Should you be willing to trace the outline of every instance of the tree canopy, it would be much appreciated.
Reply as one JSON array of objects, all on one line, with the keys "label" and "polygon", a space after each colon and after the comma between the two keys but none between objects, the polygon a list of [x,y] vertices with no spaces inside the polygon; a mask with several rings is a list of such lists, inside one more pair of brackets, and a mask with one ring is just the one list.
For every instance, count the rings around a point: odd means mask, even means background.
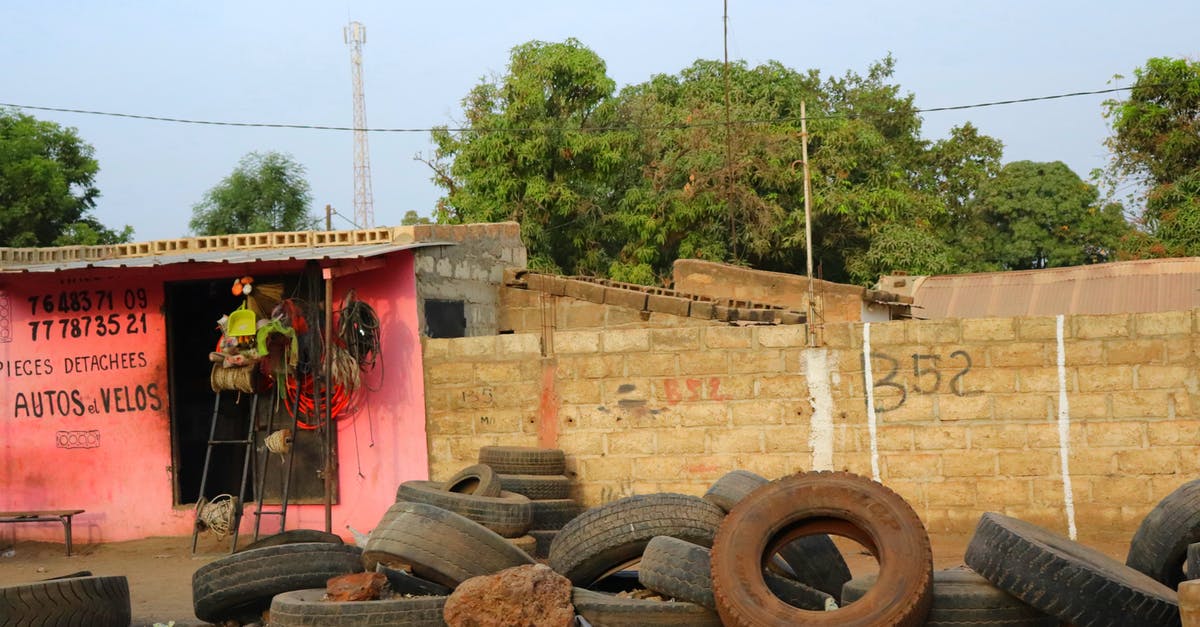
[{"label": "tree canopy", "polygon": [[1126,238],[1124,254],[1133,257],[1153,257],[1187,255],[1200,255],[1200,61],[1160,57],[1149,59],[1144,67],[1134,70],[1135,81],[1127,99],[1106,101],[1106,114],[1110,120],[1112,132],[1106,143],[1113,156],[1108,172],[1111,184],[1134,183],[1141,192],[1144,208],[1137,220],[1142,231]]},{"label": "tree canopy", "polygon": [[662,74],[617,91],[601,57],[571,38],[563,43],[531,42],[513,48],[505,75],[483,80],[462,100],[464,117],[457,130],[439,129],[432,134],[437,149],[427,162],[444,193],[436,217],[443,222],[519,220],[532,268],[646,283],[665,282],[675,258],[699,258],[792,273],[805,273],[805,247],[801,103],[806,107],[812,181],[813,253],[818,273],[828,279],[867,284],[896,269],[920,274],[993,269],[1034,261],[1001,252],[1026,233],[1005,232],[998,226],[1030,221],[1022,211],[1062,211],[1054,220],[1089,218],[1070,225],[1069,245],[1087,253],[1066,254],[1067,241],[1045,249],[1045,265],[1105,260],[1113,242],[1108,230],[1120,222],[1119,208],[1098,208],[1094,192],[1061,164],[1042,164],[1063,182],[1037,192],[1045,206],[1035,209],[976,199],[987,184],[1000,191],[1022,178],[1019,164],[1000,184],[1002,144],[967,122],[941,140],[924,139],[914,97],[894,82],[895,62],[890,56],[869,65],[864,72],[827,77],[817,70],[797,71],[774,61],[758,65],[699,60],[676,74]]},{"label": "tree canopy", "polygon": [[309,184],[304,176],[306,170],[289,155],[276,152],[253,153],[244,156],[231,174],[207,192],[201,202],[195,205],[189,225],[193,233],[202,235],[305,230],[311,228],[317,221],[310,208],[312,199]]},{"label": "tree canopy", "polygon": [[0,109],[0,246],[19,247],[83,244],[104,244],[130,241],[133,231],[128,225],[118,232],[103,226],[91,213],[100,194],[95,185],[95,178],[99,170],[93,147],[79,137],[76,130],[11,110]]}]

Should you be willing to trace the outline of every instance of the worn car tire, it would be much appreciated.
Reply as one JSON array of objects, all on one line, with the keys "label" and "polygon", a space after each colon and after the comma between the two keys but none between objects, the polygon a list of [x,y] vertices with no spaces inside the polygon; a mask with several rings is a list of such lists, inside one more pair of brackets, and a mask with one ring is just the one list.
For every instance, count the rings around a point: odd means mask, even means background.
[{"label": "worn car tire", "polygon": [[447,596],[415,596],[367,601],[333,602],[323,601],[325,588],[286,592],[276,595],[270,605],[270,626],[275,627],[361,627],[387,625],[410,627],[441,627],[445,625],[442,615]]},{"label": "worn car tire", "polygon": [[569,479],[565,476],[559,475],[498,474],[503,490],[523,495],[534,501],[556,499],[565,499],[569,497]]},{"label": "worn car tire", "polygon": [[363,564],[367,570],[374,570],[378,562],[388,565],[407,564],[415,576],[453,588],[470,577],[491,574],[511,567],[534,563],[531,557],[494,532],[456,513],[425,503],[398,502],[390,508],[370,535],[362,554]]},{"label": "worn car tire", "polygon": [[1188,580],[1196,579],[1200,578],[1200,543],[1193,543],[1188,546],[1187,553],[1187,558],[1185,570],[1185,575]]},{"label": "worn car tire", "polygon": [[[980,575],[966,568],[954,568],[935,571],[933,575],[933,602],[925,627],[961,627],[968,625],[983,627],[1058,627],[1059,620],[1026,604],[993,585]],[[854,579],[845,585],[842,596],[843,604],[849,604],[861,598],[869,588],[875,584],[877,577],[872,574]]]},{"label": "worn car tire", "polygon": [[536,548],[535,557],[541,559],[548,559],[552,542],[559,532],[558,530],[532,530],[528,533],[536,540]]},{"label": "worn car tire", "polygon": [[127,627],[131,621],[131,606],[128,582],[126,576],[112,576],[96,577],[82,577],[60,578],[33,583],[0,587],[0,625],[7,627],[27,627],[55,625],[83,625],[101,627]]},{"label": "worn car tire", "polygon": [[485,446],[480,448],[478,461],[491,467],[498,474],[562,475],[565,473],[565,456],[562,450],[530,447],[496,446]]},{"label": "worn car tire", "polygon": [[587,587],[603,577],[640,558],[647,544],[656,536],[671,536],[709,547],[724,514],[718,507],[697,497],[679,494],[662,493],[627,497],[588,510],[563,527],[551,545],[549,563],[554,570],[571,580],[574,585]]},{"label": "worn car tire", "polygon": [[325,586],[329,578],[362,571],[361,551],[358,547],[329,543],[298,543],[268,547],[234,554],[204,565],[195,571],[192,578],[193,604],[196,617],[214,624],[226,620],[256,616],[268,608],[274,595],[284,592]]},{"label": "worn car tire", "polygon": [[998,587],[1024,602],[1052,616],[1080,627],[1090,625],[1136,625],[1145,627],[1181,624],[1176,592],[1144,574],[1092,549],[1050,531],[1020,520],[989,512],[982,516],[968,545],[964,559],[967,565]]},{"label": "worn car tire", "polygon": [[[658,536],[651,540],[643,553],[638,572],[639,582],[648,589],[672,598],[697,604],[709,609],[716,609],[712,591],[711,566],[711,552],[708,548],[669,536]],[[775,594],[789,604],[806,609],[823,610],[832,596],[772,572],[767,571],[763,573],[768,586]]]},{"label": "worn car tire", "polygon": [[644,627],[648,625],[691,627],[721,627],[722,623],[716,613],[697,604],[685,602],[671,602],[618,597],[612,594],[588,590],[576,587],[571,594],[576,613],[597,627]]},{"label": "worn car tire", "polygon": [[529,499],[526,496],[503,492],[498,497],[491,497],[442,491],[436,481],[404,481],[397,490],[397,500],[402,501],[426,503],[454,512],[478,523],[505,537],[519,537],[528,531],[532,522],[532,511]]},{"label": "worn car tire", "polygon": [[530,504],[532,520],[530,529],[541,531],[557,531],[583,512],[585,508],[574,500],[565,498],[563,499],[531,500]]},{"label": "worn car tire", "polygon": [[492,497],[499,496],[502,489],[499,477],[491,467],[484,464],[475,464],[461,470],[441,485],[443,491]]},{"label": "worn car tire", "polygon": [[1127,565],[1151,577],[1174,590],[1183,579],[1188,545],[1200,541],[1200,478],[1183,484],[1165,497],[1144,517],[1132,539],[1126,561]]},{"label": "worn car tire", "polygon": [[[900,496],[879,483],[849,473],[821,471],[790,476],[761,487],[737,504],[724,520],[714,540],[712,555],[713,590],[718,612],[727,625],[748,627],[770,624],[792,624],[858,626],[878,625],[921,626],[932,602],[932,553],[927,533],[913,509]],[[763,577],[762,560],[798,537],[814,534],[836,534],[856,541],[872,553],[880,565],[880,582],[857,603],[834,611],[809,611],[787,604],[771,592]]]},{"label": "worn car tire", "polygon": [[527,553],[532,557],[536,557],[537,545],[537,540],[532,536],[527,534],[522,536],[514,538],[506,538],[507,541],[515,547]]},{"label": "worn car tire", "polygon": [[338,535],[322,531],[307,529],[294,529],[268,536],[262,537],[239,549],[238,552],[248,551],[266,547],[300,543],[319,543],[344,544],[343,539]]},{"label": "worn car tire", "polygon": [[390,568],[382,563],[378,563],[375,568],[375,572],[382,574],[387,578],[389,586],[392,592],[399,594],[411,596],[447,596],[451,594],[452,589],[437,583],[422,579],[404,570]]},{"label": "worn car tire", "polygon": [[[841,553],[828,535],[815,535],[798,539],[779,549],[778,555],[790,569],[789,577],[828,594],[838,600],[845,583],[851,579],[851,573]],[[729,513],[739,502],[755,490],[770,482],[766,478],[745,470],[733,470],[715,481],[703,497]]]}]

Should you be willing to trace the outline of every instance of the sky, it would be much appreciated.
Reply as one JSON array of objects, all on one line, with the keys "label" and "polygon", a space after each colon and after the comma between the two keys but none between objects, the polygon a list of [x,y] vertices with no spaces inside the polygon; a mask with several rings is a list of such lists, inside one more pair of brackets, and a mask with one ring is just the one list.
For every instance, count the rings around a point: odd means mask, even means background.
[{"label": "sky", "polygon": [[[59,1],[55,2],[3,2],[0,13],[0,103],[219,121],[353,126],[351,65],[341,28],[353,18],[368,29],[362,56],[368,127],[424,129],[461,120],[461,100],[482,78],[504,74],[511,48],[529,40],[560,41],[573,36],[598,53],[619,87],[678,72],[697,60],[723,57],[723,0],[622,0],[584,3],[566,0],[391,2],[290,0],[178,2]],[[1128,86],[1133,70],[1155,55],[1200,59],[1200,9],[1193,0],[1149,0],[1139,3],[1100,0],[860,2],[729,0],[729,56],[756,65],[772,59],[798,70],[819,69],[824,76],[865,71],[870,63],[891,53],[897,61],[896,81],[922,109]],[[352,132],[189,125],[26,109],[26,113],[72,127],[94,147],[99,166],[97,218],[109,227],[134,226],[136,241],[187,236],[192,207],[250,151],[288,152],[307,169],[315,211],[335,207],[334,228],[353,228],[353,139]],[[1004,160],[1062,161],[1083,177],[1108,161],[1102,94],[1041,102],[924,114],[923,137],[934,141],[967,121],[1004,143]],[[430,216],[441,193],[415,155],[432,152],[428,132],[370,134],[375,225],[398,225],[407,210]]]}]

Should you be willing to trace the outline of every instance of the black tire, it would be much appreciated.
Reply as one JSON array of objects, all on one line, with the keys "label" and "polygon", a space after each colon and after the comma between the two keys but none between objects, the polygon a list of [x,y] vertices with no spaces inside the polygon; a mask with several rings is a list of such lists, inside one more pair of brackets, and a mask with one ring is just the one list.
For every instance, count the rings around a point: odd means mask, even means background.
[{"label": "black tire", "polygon": [[993,584],[1026,603],[1054,617],[1078,626],[1097,625],[1126,625],[1133,626],[1180,625],[1180,616],[1176,592],[1159,582],[1096,551],[1050,531],[1020,520],[989,512],[982,515],[965,555],[966,564]]},{"label": "black tire", "polygon": [[[638,572],[639,581],[646,588],[672,598],[697,604],[715,611],[715,601],[712,591],[711,566],[711,552],[708,548],[667,536],[658,536],[651,540],[643,553]],[[777,596],[789,604],[803,609],[825,610],[827,601],[833,601],[832,596],[773,572],[764,571],[763,575],[769,589]]]},{"label": "black tire", "polygon": [[549,561],[552,568],[572,581],[574,585],[586,587],[616,569],[640,558],[648,542],[656,536],[669,536],[710,547],[723,517],[721,509],[695,496],[663,493],[627,497],[586,511],[565,526],[552,543]]},{"label": "black tire", "polygon": [[377,564],[408,564],[417,577],[453,588],[468,578],[490,574],[515,566],[534,563],[530,556],[512,545],[504,538],[469,519],[441,508],[423,503],[398,502],[390,508],[370,535],[362,555],[363,563],[367,570],[374,570]]},{"label": "black tire", "polygon": [[323,588],[287,592],[276,595],[270,605],[270,626],[275,627],[360,627],[386,625],[410,627],[441,627],[445,625],[442,615],[447,596],[401,596],[383,600],[330,603],[322,600],[325,592]]},{"label": "black tire", "polygon": [[413,596],[447,596],[451,594],[452,589],[437,583],[422,579],[402,570],[390,568],[380,562],[376,565],[375,572],[385,575],[388,581],[391,591],[398,594]]},{"label": "black tire", "polygon": [[486,446],[480,449],[478,462],[491,467],[498,474],[563,475],[565,472],[565,456],[561,449],[546,449],[530,447]]},{"label": "black tire", "polygon": [[[791,573],[785,573],[788,577],[831,595],[835,599],[839,599],[843,586],[852,576],[843,556],[828,535],[815,535],[797,539],[779,550],[778,555],[790,569]],[[765,478],[746,470],[734,470],[721,477],[709,489],[703,497],[728,513],[739,502],[755,490],[770,482]]]},{"label": "black tire", "polygon": [[536,544],[537,542],[535,557],[539,559],[548,559],[552,542],[559,532],[558,530],[530,530],[529,535],[535,538]]},{"label": "black tire", "polygon": [[566,476],[558,475],[498,474],[503,490],[523,495],[535,501],[539,500],[564,499],[569,498],[569,481]]},{"label": "black tire", "polygon": [[237,550],[241,552],[262,548],[289,544],[321,542],[335,544],[345,544],[340,536],[322,531],[307,529],[295,529],[268,536],[263,537]]},{"label": "black tire", "polygon": [[1193,543],[1188,546],[1186,568],[1186,579],[1191,580],[1200,578],[1200,543]]},{"label": "black tire", "polygon": [[193,573],[192,582],[194,612],[199,619],[216,624],[225,620],[255,617],[268,608],[274,595],[295,590],[324,587],[329,578],[362,571],[361,550],[353,546],[325,543],[299,543],[268,547],[234,554],[202,566]]},{"label": "black tire", "polygon": [[[964,567],[934,571],[933,604],[925,627],[960,627],[964,625],[975,625],[981,627],[1058,627],[1058,619],[1047,615],[994,586],[980,575]],[[876,582],[876,575],[871,574],[847,582],[842,595],[843,603],[848,604],[860,598]]]},{"label": "black tire", "polygon": [[1126,564],[1175,590],[1184,577],[1184,565],[1187,555],[1188,545],[1200,541],[1200,478],[1183,484],[1165,497],[1145,516],[1132,538]]},{"label": "black tire", "polygon": [[532,516],[531,530],[546,531],[552,531],[560,529],[583,512],[585,508],[574,500],[565,499],[532,500],[530,504]]},{"label": "black tire", "polygon": [[483,464],[476,464],[459,471],[442,485],[443,491],[482,496],[495,497],[500,495],[502,488],[499,477],[490,466]]},{"label": "black tire", "polygon": [[592,591],[576,587],[571,594],[576,613],[597,627],[643,627],[647,625],[695,627],[721,627],[722,623],[716,613],[697,604],[685,602],[669,602],[618,597],[612,594]]},{"label": "black tire", "polygon": [[504,492],[499,497],[490,497],[442,491],[439,483],[428,481],[406,481],[399,486],[396,500],[429,504],[454,512],[478,523],[505,537],[519,537],[528,531],[532,523],[532,511],[529,499],[525,496]]},{"label": "black tire", "polygon": [[125,576],[92,577],[61,578],[34,583],[0,587],[0,625],[7,627],[27,627],[57,625],[86,625],[90,627],[127,627],[131,621],[131,606],[128,582]]}]

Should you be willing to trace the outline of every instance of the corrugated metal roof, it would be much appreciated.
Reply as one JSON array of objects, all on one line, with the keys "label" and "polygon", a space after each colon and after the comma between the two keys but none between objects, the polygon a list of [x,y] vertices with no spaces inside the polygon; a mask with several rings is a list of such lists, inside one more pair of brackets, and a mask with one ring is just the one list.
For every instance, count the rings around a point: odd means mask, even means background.
[{"label": "corrugated metal roof", "polygon": [[194,251],[133,257],[122,257],[105,260],[79,260],[21,265],[11,265],[0,269],[0,273],[43,273],[92,268],[145,268],[187,263],[224,263],[229,264],[297,260],[320,260],[359,259],[412,249],[436,246],[454,245],[454,242],[413,242],[384,244],[284,247],[277,247],[250,249],[231,249],[208,251]]},{"label": "corrugated metal roof", "polygon": [[1200,257],[1130,261],[1052,269],[906,278],[913,283],[914,317],[931,319],[1083,314],[1131,313],[1184,310],[1200,307]]}]

